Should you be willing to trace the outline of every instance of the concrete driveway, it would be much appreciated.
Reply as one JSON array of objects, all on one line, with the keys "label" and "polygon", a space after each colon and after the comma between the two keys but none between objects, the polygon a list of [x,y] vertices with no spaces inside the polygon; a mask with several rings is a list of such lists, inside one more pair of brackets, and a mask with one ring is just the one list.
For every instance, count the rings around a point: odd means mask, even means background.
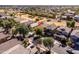
[{"label": "concrete driveway", "polygon": [[0,44],[0,53],[2,53],[7,50],[11,48],[20,43],[20,42],[15,39],[11,39],[13,40],[10,40],[4,43]]}]

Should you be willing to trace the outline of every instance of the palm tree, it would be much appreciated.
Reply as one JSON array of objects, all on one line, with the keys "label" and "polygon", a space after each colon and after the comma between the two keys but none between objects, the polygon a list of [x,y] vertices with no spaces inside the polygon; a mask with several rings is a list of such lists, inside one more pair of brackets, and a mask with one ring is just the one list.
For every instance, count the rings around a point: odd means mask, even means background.
[{"label": "palm tree", "polygon": [[71,47],[75,46],[74,45],[73,41],[69,38],[70,39],[66,42],[67,46]]},{"label": "palm tree", "polygon": [[49,37],[45,37],[43,40],[43,42],[44,46],[48,48],[50,53],[51,53],[51,49],[54,45],[54,43],[53,39]]},{"label": "palm tree", "polygon": [[71,21],[67,21],[67,27],[71,28],[70,32],[68,34],[67,40],[69,38],[71,34],[74,29],[75,25],[75,21],[73,20]]}]

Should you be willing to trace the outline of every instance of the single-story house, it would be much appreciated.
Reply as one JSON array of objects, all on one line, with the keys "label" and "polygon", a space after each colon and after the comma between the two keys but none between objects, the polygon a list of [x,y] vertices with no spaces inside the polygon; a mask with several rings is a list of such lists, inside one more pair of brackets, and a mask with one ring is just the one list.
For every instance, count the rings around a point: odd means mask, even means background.
[{"label": "single-story house", "polygon": [[61,41],[63,39],[67,40],[65,39],[67,38],[63,35],[54,34],[55,39]]},{"label": "single-story house", "polygon": [[34,23],[30,25],[32,28],[38,26],[38,23]]},{"label": "single-story house", "polygon": [[58,27],[54,26],[47,26],[44,30],[44,34],[48,36],[53,36],[54,32],[52,31],[54,30]]},{"label": "single-story house", "polygon": [[75,49],[79,50],[79,30],[75,30],[71,33],[71,37],[70,37],[73,41],[75,45],[74,44],[74,49]]},{"label": "single-story house", "polygon": [[67,37],[67,36],[71,29],[67,27],[60,27],[57,29],[59,32],[59,34],[63,35]]},{"label": "single-story house", "polygon": [[73,13],[66,13],[60,17],[62,18],[60,19],[67,20],[68,17],[72,19],[73,19],[74,15]]}]

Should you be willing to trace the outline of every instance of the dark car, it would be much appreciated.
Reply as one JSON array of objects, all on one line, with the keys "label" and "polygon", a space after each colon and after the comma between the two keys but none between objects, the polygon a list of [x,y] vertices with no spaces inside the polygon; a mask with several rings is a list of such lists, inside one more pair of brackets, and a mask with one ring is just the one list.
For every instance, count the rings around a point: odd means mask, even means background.
[{"label": "dark car", "polygon": [[45,29],[44,32],[44,34],[48,36],[52,36],[53,34],[52,30],[50,29]]},{"label": "dark car", "polygon": [[74,54],[71,49],[69,49],[65,51],[68,52],[70,54]]},{"label": "dark car", "polygon": [[79,54],[79,50],[75,50],[70,49],[66,50],[69,54]]}]

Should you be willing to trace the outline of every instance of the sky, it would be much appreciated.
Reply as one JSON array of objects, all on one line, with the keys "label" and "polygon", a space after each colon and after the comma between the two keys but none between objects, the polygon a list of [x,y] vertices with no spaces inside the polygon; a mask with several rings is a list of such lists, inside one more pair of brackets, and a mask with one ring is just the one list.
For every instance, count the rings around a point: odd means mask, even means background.
[{"label": "sky", "polygon": [[77,0],[0,0],[0,5],[79,5],[79,1]]}]

